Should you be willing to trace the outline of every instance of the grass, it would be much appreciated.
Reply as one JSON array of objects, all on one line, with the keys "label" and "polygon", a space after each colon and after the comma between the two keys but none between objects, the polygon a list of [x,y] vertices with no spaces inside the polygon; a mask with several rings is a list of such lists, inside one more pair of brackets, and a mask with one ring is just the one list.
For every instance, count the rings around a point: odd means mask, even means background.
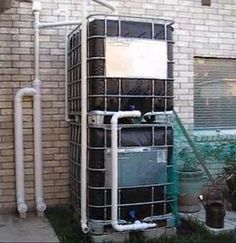
[{"label": "grass", "polygon": [[188,219],[190,220],[182,220],[181,226],[177,228],[177,234],[172,236],[164,236],[154,240],[136,239],[135,238],[130,240],[129,242],[132,243],[142,243],[140,242],[149,243],[231,243],[233,238],[231,233],[226,233],[218,235],[213,234],[205,228],[205,226],[196,221],[192,220]]},{"label": "grass", "polygon": [[[183,220],[181,226],[177,228],[177,234],[173,236],[166,237],[162,237],[158,239],[150,240],[146,240],[138,236],[133,235],[127,243],[231,243],[233,238],[232,234],[228,233],[221,234],[219,235],[215,235],[210,232],[201,224],[193,220]],[[48,210],[46,214],[56,233],[61,243],[86,243],[90,241],[87,235],[83,234],[80,229],[78,222],[73,216],[74,214],[72,210],[68,208],[54,208]]]},{"label": "grass", "polygon": [[90,242],[88,236],[88,235],[83,234],[80,228],[78,223],[73,216],[73,212],[71,209],[67,208],[53,208],[47,210],[46,215],[54,229],[61,243],[85,243]]}]

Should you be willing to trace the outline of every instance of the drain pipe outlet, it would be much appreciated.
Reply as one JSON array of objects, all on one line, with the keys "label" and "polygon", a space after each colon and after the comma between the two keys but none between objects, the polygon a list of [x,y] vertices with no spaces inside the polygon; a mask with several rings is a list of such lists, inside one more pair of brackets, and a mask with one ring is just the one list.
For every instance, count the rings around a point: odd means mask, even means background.
[{"label": "drain pipe outlet", "polygon": [[23,112],[22,103],[23,97],[28,96],[34,96],[36,92],[37,91],[33,88],[31,87],[27,88],[28,87],[21,89],[16,93],[14,100],[14,115],[15,123],[14,121],[15,131],[15,149],[16,171],[16,185],[17,207],[18,211],[22,216],[27,212],[28,208],[25,202],[25,198],[24,177],[24,157],[23,136]]},{"label": "drain pipe outlet", "polygon": [[39,77],[40,71],[40,67],[39,63],[40,57],[39,48],[40,50],[39,25],[40,21],[39,20],[39,16],[41,8],[40,1],[36,0],[33,5],[33,9],[35,20],[35,29],[34,27],[35,35],[35,78],[33,82],[33,86],[37,92],[34,96],[34,159],[35,181],[35,198],[38,216],[42,216],[43,212],[47,209],[43,199],[43,172],[42,149],[42,119],[41,96],[41,81]]},{"label": "drain pipe outlet", "polygon": [[43,194],[43,171],[42,150],[42,120],[41,99],[41,85],[39,81],[34,81],[34,86],[36,90],[36,93],[34,97],[34,156],[35,178],[35,196],[37,211],[39,215],[40,216],[46,209],[46,204],[44,203]]},{"label": "drain pipe outlet", "polygon": [[111,130],[112,134],[111,147],[112,169],[112,223],[111,221],[113,228],[117,231],[128,231],[142,230],[150,228],[156,227],[156,224],[152,223],[141,223],[140,221],[136,221],[132,224],[126,225],[119,225],[118,222],[117,212],[118,198],[118,166],[118,147],[117,143],[118,137],[117,131],[118,131],[117,125],[118,123],[118,119],[128,117],[140,117],[141,115],[140,111],[119,111],[121,112],[117,112],[112,116],[111,123]]}]

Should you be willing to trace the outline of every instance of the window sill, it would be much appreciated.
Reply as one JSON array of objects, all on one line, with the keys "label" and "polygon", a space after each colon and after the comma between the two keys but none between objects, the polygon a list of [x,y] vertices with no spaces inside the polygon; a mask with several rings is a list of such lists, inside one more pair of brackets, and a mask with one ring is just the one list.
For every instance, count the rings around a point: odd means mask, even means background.
[{"label": "window sill", "polygon": [[208,130],[194,130],[194,140],[197,142],[206,142],[224,140],[231,140],[236,139],[236,129],[230,129],[214,130],[210,129]]}]

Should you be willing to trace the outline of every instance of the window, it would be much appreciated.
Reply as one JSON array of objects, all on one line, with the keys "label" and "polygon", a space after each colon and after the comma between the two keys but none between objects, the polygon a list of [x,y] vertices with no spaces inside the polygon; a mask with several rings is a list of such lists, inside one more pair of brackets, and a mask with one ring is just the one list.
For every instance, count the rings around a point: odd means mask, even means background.
[{"label": "window", "polygon": [[220,129],[236,129],[236,59],[213,58],[209,58],[195,57],[194,60],[194,125],[195,129]]}]

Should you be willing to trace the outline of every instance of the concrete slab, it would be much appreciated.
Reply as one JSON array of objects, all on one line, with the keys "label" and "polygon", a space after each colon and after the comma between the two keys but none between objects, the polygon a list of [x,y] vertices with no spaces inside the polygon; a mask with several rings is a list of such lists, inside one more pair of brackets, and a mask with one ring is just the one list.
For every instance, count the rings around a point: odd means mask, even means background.
[{"label": "concrete slab", "polygon": [[168,236],[175,235],[176,233],[176,228],[174,227],[159,227],[161,228],[148,229],[142,232],[142,235],[147,239],[157,239],[161,237],[162,236]]},{"label": "concrete slab", "polygon": [[90,238],[93,243],[114,243],[121,243],[126,242],[129,238],[129,233],[127,232],[112,232],[114,233],[99,235],[90,235]]},{"label": "concrete slab", "polygon": [[180,216],[184,218],[190,218],[195,219],[204,224],[209,230],[211,232],[215,234],[217,234],[229,232],[233,232],[236,227],[236,212],[230,211],[226,211],[226,214],[224,220],[224,228],[216,229],[217,228],[212,228],[206,225],[205,222],[205,212],[204,208],[200,208],[202,209],[198,212],[194,213],[180,213]]},{"label": "concrete slab", "polygon": [[52,227],[49,223],[47,219],[42,217],[42,218],[37,217],[33,214],[29,214],[26,219],[20,219],[18,216],[14,215],[0,215],[0,242],[17,242],[31,242],[31,243],[35,242],[39,242],[58,243],[59,241]]},{"label": "concrete slab", "polygon": [[136,235],[136,237],[143,239],[143,237],[148,240],[160,238],[162,236],[167,236],[176,234],[176,228],[174,227],[159,227],[161,228],[147,229],[143,231],[133,232],[112,232],[100,235],[90,235],[91,241],[94,243],[100,243],[102,242],[107,243],[105,242],[113,243],[111,242],[117,243],[121,243],[125,242],[129,240],[131,236],[130,234]]}]

